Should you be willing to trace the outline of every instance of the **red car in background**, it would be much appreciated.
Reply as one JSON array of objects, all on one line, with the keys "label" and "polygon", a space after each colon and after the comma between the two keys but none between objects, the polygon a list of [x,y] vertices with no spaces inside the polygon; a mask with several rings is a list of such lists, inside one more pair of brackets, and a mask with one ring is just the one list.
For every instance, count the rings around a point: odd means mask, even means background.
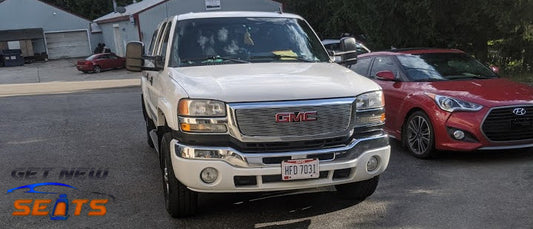
[{"label": "red car in background", "polygon": [[436,150],[470,151],[477,150],[492,150],[533,147],[533,87],[500,78],[493,71],[462,51],[453,49],[406,49],[392,52],[376,52],[359,55],[357,64],[351,66],[352,70],[362,75],[373,79],[383,88],[386,104],[386,130],[391,137],[401,140],[405,147],[416,157],[425,158],[433,156]]},{"label": "red car in background", "polygon": [[124,68],[125,64],[125,58],[120,57],[113,53],[101,53],[92,55],[84,60],[79,60],[77,63],[77,69],[85,73],[91,72],[98,73],[104,70]]}]

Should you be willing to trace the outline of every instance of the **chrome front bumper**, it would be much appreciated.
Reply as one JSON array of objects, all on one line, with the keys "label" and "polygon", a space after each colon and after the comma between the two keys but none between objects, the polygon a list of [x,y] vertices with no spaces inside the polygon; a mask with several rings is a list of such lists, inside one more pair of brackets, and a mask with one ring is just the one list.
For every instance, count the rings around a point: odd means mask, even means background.
[{"label": "chrome front bumper", "polygon": [[[171,141],[171,159],[176,178],[192,190],[200,192],[241,192],[286,190],[319,187],[360,181],[369,179],[380,174],[387,168],[390,155],[390,148],[387,135],[379,135],[371,137],[352,140],[348,145],[341,147],[312,150],[268,153],[244,153],[229,147],[192,146],[181,144],[175,139]],[[271,178],[281,177],[281,160],[292,159],[303,159],[306,158],[319,158],[321,178],[315,179],[292,181],[283,181]],[[218,172],[218,177],[214,183],[206,184],[200,178],[201,171],[207,167],[215,168]],[[219,151],[224,158],[205,158],[199,159],[194,157],[195,151]],[[379,167],[373,171],[367,171],[366,164],[373,155],[379,159]],[[246,177],[255,181],[251,185],[237,185],[237,179],[241,177]],[[345,177],[339,178],[336,174],[341,170],[347,173]]]}]

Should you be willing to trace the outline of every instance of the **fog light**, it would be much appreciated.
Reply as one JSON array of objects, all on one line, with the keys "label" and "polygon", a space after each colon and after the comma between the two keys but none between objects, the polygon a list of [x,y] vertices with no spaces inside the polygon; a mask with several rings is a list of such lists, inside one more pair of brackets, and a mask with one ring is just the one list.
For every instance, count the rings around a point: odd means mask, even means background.
[{"label": "fog light", "polygon": [[377,169],[379,165],[379,159],[375,156],[373,156],[368,160],[367,165],[367,171],[370,172],[371,172]]},{"label": "fog light", "polygon": [[201,172],[200,176],[202,181],[208,184],[212,183],[216,180],[218,176],[218,172],[215,168],[209,167],[206,168],[201,171]]},{"label": "fog light", "polygon": [[461,140],[465,137],[465,133],[463,131],[459,130],[455,130],[453,133],[454,138],[458,139],[456,140]]}]

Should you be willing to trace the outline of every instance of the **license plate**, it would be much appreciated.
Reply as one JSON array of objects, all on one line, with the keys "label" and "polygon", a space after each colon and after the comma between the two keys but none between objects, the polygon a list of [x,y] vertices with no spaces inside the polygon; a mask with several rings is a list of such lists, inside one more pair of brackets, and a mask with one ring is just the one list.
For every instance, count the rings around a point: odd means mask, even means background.
[{"label": "license plate", "polygon": [[282,180],[286,181],[289,180],[310,179],[315,178],[319,178],[319,159],[298,159],[296,160],[288,160],[282,161],[281,165],[282,173]]}]

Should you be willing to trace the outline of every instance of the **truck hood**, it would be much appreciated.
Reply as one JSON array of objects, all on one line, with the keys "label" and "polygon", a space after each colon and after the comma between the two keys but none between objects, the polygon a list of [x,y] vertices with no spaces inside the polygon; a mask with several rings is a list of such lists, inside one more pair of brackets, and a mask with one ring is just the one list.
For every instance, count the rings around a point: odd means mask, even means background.
[{"label": "truck hood", "polygon": [[192,98],[204,98],[215,99],[227,102],[277,101],[345,97],[353,97],[364,92],[381,89],[378,85],[372,81],[355,73],[347,68],[333,63],[275,63],[231,64],[211,66],[185,67],[171,69],[170,76],[179,83]]},{"label": "truck hood", "polygon": [[465,81],[445,81],[429,82],[423,87],[425,91],[437,94],[444,95],[479,104],[485,106],[490,107],[533,103],[533,87],[523,84],[511,81],[506,79],[497,78],[495,79],[488,79]]}]

